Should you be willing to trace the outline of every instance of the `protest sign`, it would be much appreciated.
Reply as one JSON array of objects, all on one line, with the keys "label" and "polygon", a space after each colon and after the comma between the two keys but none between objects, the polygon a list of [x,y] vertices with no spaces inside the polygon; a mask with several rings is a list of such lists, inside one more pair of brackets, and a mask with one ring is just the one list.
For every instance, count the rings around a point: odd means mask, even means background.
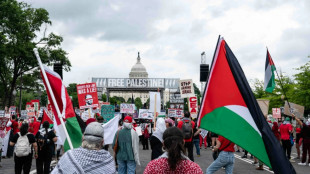
[{"label": "protest sign", "polygon": [[120,105],[120,113],[134,113],[135,109],[135,104],[131,104],[123,103]]},{"label": "protest sign", "polygon": [[28,108],[32,106],[32,103],[31,102],[27,102],[26,105],[26,111],[27,109]]},{"label": "protest sign", "polygon": [[31,100],[31,103],[34,108],[34,110],[37,116],[39,113],[38,112],[40,107],[39,102],[39,100]]},{"label": "protest sign", "polygon": [[25,109],[27,110],[27,116],[30,117],[34,117],[35,116],[35,112],[34,107],[29,107]]},{"label": "protest sign", "polygon": [[11,115],[16,115],[16,106],[10,106],[9,111]]},{"label": "protest sign", "polygon": [[201,135],[203,139],[207,136],[208,132],[207,130],[201,129],[200,135]]},{"label": "protest sign", "polygon": [[102,105],[101,110],[101,116],[103,117],[104,121],[105,124],[107,122],[114,118],[115,110],[115,106],[113,105]]},{"label": "protest sign", "polygon": [[98,97],[97,94],[97,90],[96,83],[87,83],[85,84],[81,84],[77,85],[77,90],[79,105],[80,109],[91,108],[99,107]]},{"label": "protest sign", "polygon": [[263,114],[265,117],[266,118],[267,118],[269,105],[269,100],[259,99],[257,99],[257,101]]},{"label": "protest sign", "polygon": [[137,118],[144,119],[153,119],[154,115],[153,112],[149,112],[149,110],[147,109],[139,109],[139,117]]},{"label": "protest sign", "polygon": [[184,100],[185,99],[181,98],[181,94],[177,93],[171,93],[170,95],[169,102],[172,103],[184,103]]},{"label": "protest sign", "polygon": [[184,104],[170,104],[170,108],[173,109],[184,109]]},{"label": "protest sign", "polygon": [[0,110],[0,117],[4,117],[5,115],[5,110]]},{"label": "protest sign", "polygon": [[189,110],[192,118],[197,118],[198,106],[197,101],[197,97],[195,96],[193,97],[189,97]]},{"label": "protest sign", "polygon": [[194,89],[193,84],[191,79],[188,79],[184,80],[180,80],[180,90],[181,98],[186,98],[195,96],[194,95]]},{"label": "protest sign", "polygon": [[28,119],[28,114],[27,110],[21,110],[21,112],[20,117],[26,119]]},{"label": "protest sign", "polygon": [[160,112],[161,108],[161,97],[159,92],[149,92],[150,99],[150,103],[149,110],[151,112]]},{"label": "protest sign", "polygon": [[140,126],[136,127],[135,128],[136,132],[138,135],[139,136],[143,135],[142,134],[142,130]]},{"label": "protest sign", "polygon": [[281,118],[281,109],[279,108],[272,108],[272,114],[273,118]]},{"label": "protest sign", "polygon": [[168,117],[172,117],[181,118],[183,114],[183,109],[173,109],[169,108],[168,111]]},{"label": "protest sign", "polygon": [[94,118],[95,117],[95,113],[93,109],[91,107],[90,109],[86,108],[85,109],[81,109],[80,111],[81,115],[80,113],[82,120],[86,122],[89,118]]},{"label": "protest sign", "polygon": [[284,114],[290,116],[291,116],[291,112],[292,113],[297,117],[300,118],[300,119],[304,117],[304,106],[303,106],[293,103],[290,102],[290,107],[291,107],[289,110],[289,106],[287,102],[288,101],[285,101],[284,110]]},{"label": "protest sign", "polygon": [[0,117],[0,130],[4,130],[6,127],[7,123],[9,120],[9,118],[4,117]]}]

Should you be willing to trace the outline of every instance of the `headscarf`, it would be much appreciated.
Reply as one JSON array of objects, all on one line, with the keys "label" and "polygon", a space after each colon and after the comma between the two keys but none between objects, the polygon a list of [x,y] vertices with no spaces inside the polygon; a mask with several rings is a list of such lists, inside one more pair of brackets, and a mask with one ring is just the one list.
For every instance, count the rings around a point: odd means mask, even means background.
[{"label": "headscarf", "polygon": [[164,118],[158,118],[156,122],[156,129],[154,133],[153,132],[153,136],[157,137],[162,143],[163,141],[163,134],[166,129],[166,126]]}]

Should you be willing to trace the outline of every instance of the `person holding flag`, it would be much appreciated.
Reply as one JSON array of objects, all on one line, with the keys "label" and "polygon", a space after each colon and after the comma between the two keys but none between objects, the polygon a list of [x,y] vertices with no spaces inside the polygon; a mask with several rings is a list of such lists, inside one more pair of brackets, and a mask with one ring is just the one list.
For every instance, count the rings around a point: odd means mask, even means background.
[{"label": "person holding flag", "polygon": [[224,39],[220,37],[213,58],[209,79],[205,89],[199,114],[198,126],[202,128],[220,135],[243,148],[245,150],[252,154],[268,166],[272,168],[275,173],[280,174],[294,174],[296,173],[291,163],[289,162],[284,153],[279,142],[274,135],[263,114],[254,96],[241,67],[238,61]]}]

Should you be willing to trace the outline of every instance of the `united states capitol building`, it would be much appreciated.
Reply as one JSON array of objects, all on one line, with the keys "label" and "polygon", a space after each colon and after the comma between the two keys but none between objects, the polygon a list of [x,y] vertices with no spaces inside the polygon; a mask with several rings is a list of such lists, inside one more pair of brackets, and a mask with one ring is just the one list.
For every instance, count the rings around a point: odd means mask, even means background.
[{"label": "united states capitol building", "polygon": [[96,83],[98,91],[98,95],[105,93],[109,97],[115,97],[113,96],[122,97],[127,101],[130,98],[140,98],[143,104],[146,103],[149,97],[149,91],[156,92],[160,92],[162,104],[165,105],[169,100],[173,108],[183,108],[183,99],[179,98],[179,78],[149,78],[147,71],[145,67],[141,61],[140,55],[138,52],[137,60],[131,69],[129,73],[129,78],[115,78],[93,77],[91,81]]}]

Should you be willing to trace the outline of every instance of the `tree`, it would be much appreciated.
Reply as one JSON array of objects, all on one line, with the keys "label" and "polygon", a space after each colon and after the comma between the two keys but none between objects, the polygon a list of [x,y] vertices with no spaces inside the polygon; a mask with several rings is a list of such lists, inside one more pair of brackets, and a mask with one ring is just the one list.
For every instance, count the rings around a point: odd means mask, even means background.
[{"label": "tree", "polygon": [[107,96],[104,92],[104,94],[102,94],[102,101],[105,102],[107,101]]},{"label": "tree", "polygon": [[72,83],[68,85],[66,89],[67,89],[68,95],[72,97],[72,101],[73,107],[79,107],[78,97],[77,92],[77,86],[76,88],[77,84],[76,83]]},{"label": "tree", "polygon": [[[42,25],[43,26],[51,25],[48,12],[42,8],[31,8],[31,6],[23,2],[18,2],[15,0],[2,0],[0,3],[0,87],[2,103],[3,106],[10,105],[14,102],[12,96],[14,90],[21,81],[23,87],[26,78],[32,78],[30,87],[34,87],[38,86],[39,73],[38,64],[33,52],[33,48],[38,47],[38,49],[42,62],[47,65],[52,65],[56,62],[61,62],[63,65],[65,70],[69,71],[71,66],[70,62],[66,55],[68,54],[60,47],[63,38],[50,32],[46,37],[46,27],[43,33],[40,33]],[[23,75],[23,81],[20,80]]]},{"label": "tree", "polygon": [[198,103],[196,104],[200,105],[200,103],[201,93],[199,89],[195,83],[193,83],[195,96],[197,96]]},{"label": "tree", "polygon": [[136,98],[134,102],[136,107],[137,107],[138,111],[142,106],[143,105],[141,100],[138,96],[138,98]]},{"label": "tree", "polygon": [[305,106],[305,115],[308,115],[310,112],[310,62],[309,62],[304,65],[296,69],[300,71],[300,72],[294,75],[296,83],[296,88],[294,91],[293,99],[298,104]]}]

